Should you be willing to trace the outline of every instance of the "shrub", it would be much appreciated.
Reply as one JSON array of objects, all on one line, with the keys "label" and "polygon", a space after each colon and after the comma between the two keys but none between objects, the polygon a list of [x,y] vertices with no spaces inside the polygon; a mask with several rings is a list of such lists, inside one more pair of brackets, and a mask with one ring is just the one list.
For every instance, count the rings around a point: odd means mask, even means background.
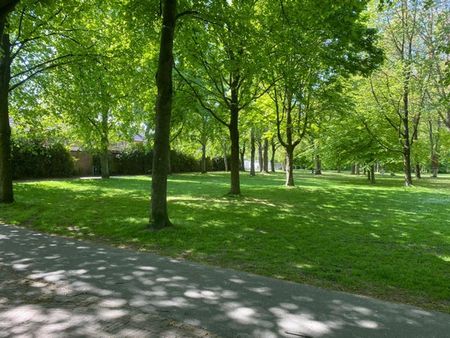
[{"label": "shrub", "polygon": [[68,177],[73,176],[75,171],[74,165],[74,161],[68,150],[62,145],[57,143],[53,144],[37,139],[14,139],[12,145],[12,155],[13,177],[15,179],[45,178]]}]

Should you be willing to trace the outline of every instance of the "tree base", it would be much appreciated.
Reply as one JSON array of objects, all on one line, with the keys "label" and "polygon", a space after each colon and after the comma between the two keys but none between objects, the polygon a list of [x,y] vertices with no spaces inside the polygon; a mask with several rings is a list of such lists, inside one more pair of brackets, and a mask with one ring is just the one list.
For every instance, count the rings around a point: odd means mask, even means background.
[{"label": "tree base", "polygon": [[167,220],[156,222],[150,222],[149,229],[151,231],[159,231],[166,228],[172,227],[173,225],[168,218]]}]

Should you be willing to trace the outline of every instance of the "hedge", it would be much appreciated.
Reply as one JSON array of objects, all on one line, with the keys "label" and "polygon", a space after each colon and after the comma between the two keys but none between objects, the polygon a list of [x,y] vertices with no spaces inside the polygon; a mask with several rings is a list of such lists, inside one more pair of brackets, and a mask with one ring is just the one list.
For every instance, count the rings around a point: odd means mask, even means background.
[{"label": "hedge", "polygon": [[74,161],[68,150],[62,145],[57,143],[53,144],[48,144],[42,140],[13,140],[12,145],[12,157],[13,179],[49,178],[64,177],[69,177],[74,175],[75,170],[74,165]]}]

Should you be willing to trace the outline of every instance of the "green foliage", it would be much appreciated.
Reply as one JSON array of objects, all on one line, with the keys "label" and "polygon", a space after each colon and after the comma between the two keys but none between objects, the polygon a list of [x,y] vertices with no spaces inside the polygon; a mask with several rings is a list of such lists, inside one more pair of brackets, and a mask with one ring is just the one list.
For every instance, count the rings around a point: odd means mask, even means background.
[{"label": "green foliage", "polygon": [[12,149],[13,177],[15,179],[47,178],[62,177],[69,177],[75,174],[74,161],[68,150],[62,145],[58,143],[48,143],[41,139],[14,139]]}]

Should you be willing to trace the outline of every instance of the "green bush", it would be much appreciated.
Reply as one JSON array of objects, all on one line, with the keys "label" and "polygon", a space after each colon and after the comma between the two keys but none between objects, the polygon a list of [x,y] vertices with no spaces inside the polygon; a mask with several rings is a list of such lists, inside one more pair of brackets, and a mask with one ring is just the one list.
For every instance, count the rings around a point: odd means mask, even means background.
[{"label": "green bush", "polygon": [[12,155],[13,177],[15,179],[48,178],[63,177],[69,177],[74,175],[75,170],[74,165],[74,161],[68,150],[62,145],[57,143],[53,144],[37,139],[30,140],[28,139],[15,139],[12,144]]}]

